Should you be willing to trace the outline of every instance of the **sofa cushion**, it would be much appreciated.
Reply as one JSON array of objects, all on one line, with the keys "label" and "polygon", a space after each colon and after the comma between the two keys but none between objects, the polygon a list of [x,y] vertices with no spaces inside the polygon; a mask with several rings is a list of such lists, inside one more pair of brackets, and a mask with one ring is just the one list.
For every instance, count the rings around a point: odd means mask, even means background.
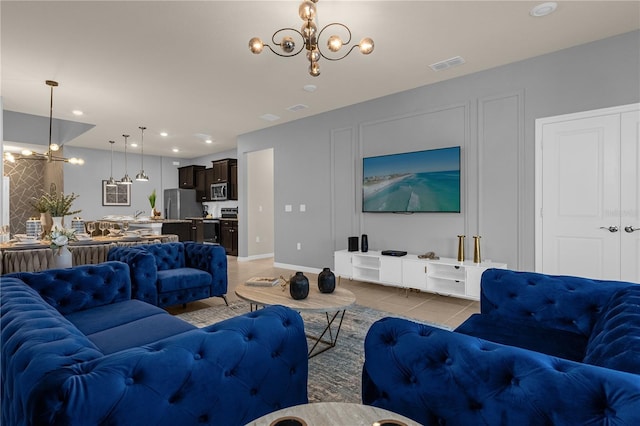
[{"label": "sofa cushion", "polygon": [[137,300],[130,300],[103,306],[89,310],[81,311],[67,315],[66,318],[76,326],[80,331],[86,335],[92,334],[140,319],[155,315],[167,313],[162,309],[157,307]]},{"label": "sofa cushion", "polygon": [[206,286],[210,286],[212,278],[208,272],[191,268],[181,268],[177,269],[174,269],[158,271],[158,289],[160,293],[169,292],[184,289]]},{"label": "sofa cushion", "polygon": [[118,325],[86,336],[106,355],[127,349],[146,345],[162,339],[196,329],[196,327],[184,321],[165,312],[163,312]]},{"label": "sofa cushion", "polygon": [[542,328],[538,325],[516,320],[507,320],[496,315],[475,314],[453,331],[506,345],[514,346],[574,361],[583,361],[588,338],[583,335],[559,329]]},{"label": "sofa cushion", "polygon": [[640,285],[636,285],[618,291],[608,300],[603,313],[596,323],[587,345],[586,352],[583,362],[608,368],[640,374]]}]

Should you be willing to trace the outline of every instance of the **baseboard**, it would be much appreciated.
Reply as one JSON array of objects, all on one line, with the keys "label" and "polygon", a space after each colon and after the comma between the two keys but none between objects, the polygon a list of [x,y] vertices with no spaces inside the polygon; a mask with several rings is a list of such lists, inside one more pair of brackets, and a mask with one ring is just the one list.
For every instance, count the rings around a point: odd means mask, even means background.
[{"label": "baseboard", "polygon": [[274,262],[274,267],[292,270],[295,271],[305,272],[309,273],[318,274],[323,271],[322,270],[321,268],[314,268],[296,265]]},{"label": "baseboard", "polygon": [[274,257],[274,253],[265,253],[267,254],[262,254],[249,256],[243,257],[237,257],[237,261],[240,262],[248,262],[248,261],[264,259],[268,258],[272,258]]}]

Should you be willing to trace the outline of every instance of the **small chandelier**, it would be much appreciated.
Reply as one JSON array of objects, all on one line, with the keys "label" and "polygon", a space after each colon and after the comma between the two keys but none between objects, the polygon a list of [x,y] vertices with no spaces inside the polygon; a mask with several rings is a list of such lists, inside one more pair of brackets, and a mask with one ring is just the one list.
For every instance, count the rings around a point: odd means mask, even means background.
[{"label": "small chandelier", "polygon": [[[369,55],[374,49],[374,43],[372,39],[367,37],[362,39],[359,44],[353,46],[342,55],[340,50],[351,42],[351,32],[347,26],[341,23],[331,23],[325,26],[318,32],[318,28],[314,20],[316,16],[316,4],[318,0],[305,0],[299,7],[299,16],[304,22],[300,31],[293,28],[283,28],[276,31],[272,36],[273,44],[279,46],[283,53],[277,51],[257,37],[252,38],[249,42],[249,48],[252,53],[260,54],[265,46],[275,54],[284,57],[296,56],[304,50],[309,61],[309,74],[315,77],[320,75],[320,68],[318,62],[321,57],[331,61],[337,61],[347,57],[357,46],[362,54]],[[326,44],[331,54],[322,50],[320,41],[322,33],[329,28],[342,28],[347,34],[346,40],[335,34],[328,37]],[[276,37],[283,32],[281,40],[277,42]],[[301,42],[298,47],[294,38],[299,38]]]},{"label": "small chandelier", "polygon": [[121,135],[124,137],[125,141],[125,148],[124,152],[125,162],[125,174],[123,178],[120,181],[121,184],[131,185],[133,183],[132,179],[128,176],[127,157],[127,139],[130,135],[126,134]]},{"label": "small chandelier", "polygon": [[[60,161],[67,162],[71,164],[82,165],[84,164],[84,160],[80,158],[67,158],[55,156],[54,153],[60,149],[59,145],[52,142],[52,128],[53,96],[53,88],[59,86],[58,82],[51,80],[45,80],[46,85],[50,86],[50,106],[49,129],[49,139],[48,150],[44,153],[37,153],[30,150],[23,150],[17,159],[43,160],[49,162]],[[16,158],[7,154],[6,159],[13,162]]]},{"label": "small chandelier", "polygon": [[141,129],[141,167],[140,171],[136,176],[136,181],[148,181],[149,177],[145,174],[144,169],[144,165],[143,161],[144,153],[143,139],[144,131],[147,127],[141,126],[138,128]]}]

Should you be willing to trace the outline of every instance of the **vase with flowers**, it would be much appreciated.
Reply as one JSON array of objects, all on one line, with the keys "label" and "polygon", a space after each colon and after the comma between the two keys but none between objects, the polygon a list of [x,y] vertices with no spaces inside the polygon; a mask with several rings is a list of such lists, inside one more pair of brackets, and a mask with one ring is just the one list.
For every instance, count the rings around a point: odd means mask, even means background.
[{"label": "vase with flowers", "polygon": [[50,243],[50,247],[54,253],[54,261],[56,268],[68,268],[72,267],[72,257],[68,247],[69,242],[77,240],[74,229],[55,228],[47,234],[45,238]]}]

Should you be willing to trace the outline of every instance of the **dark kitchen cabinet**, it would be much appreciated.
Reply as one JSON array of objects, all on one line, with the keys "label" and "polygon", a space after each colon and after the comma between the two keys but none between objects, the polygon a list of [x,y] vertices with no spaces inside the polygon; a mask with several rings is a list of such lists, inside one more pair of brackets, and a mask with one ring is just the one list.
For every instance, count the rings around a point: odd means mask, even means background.
[{"label": "dark kitchen cabinet", "polygon": [[237,163],[235,163],[230,165],[230,172],[228,188],[228,194],[229,194],[228,198],[231,200],[238,200],[238,187],[237,180],[238,182],[237,173]]},{"label": "dark kitchen cabinet", "polygon": [[204,224],[202,219],[192,219],[191,228],[191,240],[197,242],[201,243],[204,242]]},{"label": "dark kitchen cabinet", "polygon": [[236,174],[237,172],[237,159],[226,159],[222,160],[212,161],[212,166],[214,173],[214,183],[229,182],[231,179],[232,167],[236,165]]},{"label": "dark kitchen cabinet", "polygon": [[220,220],[220,244],[225,248],[227,255],[238,256],[238,222],[230,220]]},{"label": "dark kitchen cabinet", "polygon": [[197,174],[199,170],[204,170],[205,166],[190,165],[192,166],[187,166],[178,168],[179,180],[179,188],[188,189],[193,189],[197,187],[198,181],[198,176]]},{"label": "dark kitchen cabinet", "polygon": [[174,234],[178,236],[179,241],[191,241],[191,222],[184,221],[186,222],[177,222],[163,223],[162,228],[162,235],[170,234]]}]

